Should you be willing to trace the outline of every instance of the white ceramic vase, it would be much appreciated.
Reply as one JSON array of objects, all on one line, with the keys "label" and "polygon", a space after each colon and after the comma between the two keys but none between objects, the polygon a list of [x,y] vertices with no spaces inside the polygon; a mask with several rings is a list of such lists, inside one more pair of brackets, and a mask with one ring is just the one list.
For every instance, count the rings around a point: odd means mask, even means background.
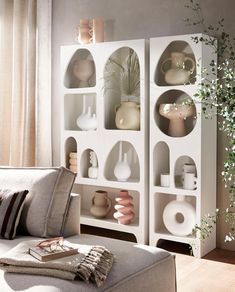
[{"label": "white ceramic vase", "polygon": [[91,107],[88,107],[87,112],[86,109],[86,103],[85,94],[83,97],[83,109],[82,114],[78,117],[77,122],[78,127],[82,130],[87,131],[92,130],[96,130],[97,128],[97,120],[96,115],[95,113],[91,114]]},{"label": "white ceramic vase", "polygon": [[[118,181],[124,182],[128,180],[131,175],[131,169],[128,163],[127,158],[127,153],[124,153],[124,155],[122,155],[122,141],[120,141],[119,150],[119,158],[117,163],[114,169],[114,174]],[[122,160],[122,156],[124,156],[123,158]]]},{"label": "white ceramic vase", "polygon": [[[164,209],[163,214],[163,220],[164,224],[168,231],[174,235],[179,236],[187,236],[191,234],[194,227],[195,227],[196,221],[196,213],[195,209],[190,203],[186,202],[184,196],[177,196],[177,199],[168,203]],[[181,220],[176,219],[179,217]]]}]

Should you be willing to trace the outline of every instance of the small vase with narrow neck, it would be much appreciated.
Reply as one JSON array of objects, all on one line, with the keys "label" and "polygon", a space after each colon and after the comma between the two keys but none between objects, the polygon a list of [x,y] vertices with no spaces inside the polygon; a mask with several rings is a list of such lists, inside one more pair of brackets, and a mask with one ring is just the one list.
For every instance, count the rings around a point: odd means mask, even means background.
[{"label": "small vase with narrow neck", "polygon": [[96,130],[97,128],[97,120],[96,115],[94,112],[92,116],[91,109],[91,107],[89,106],[86,113],[86,99],[84,94],[83,96],[83,107],[82,114],[78,117],[77,122],[78,127],[82,130],[85,131]]},{"label": "small vase with narrow neck", "polygon": [[[119,158],[114,169],[114,174],[118,181],[124,182],[128,180],[131,175],[131,170],[127,160],[127,153],[122,154],[122,140],[119,145]],[[122,158],[123,155],[123,160]]]}]

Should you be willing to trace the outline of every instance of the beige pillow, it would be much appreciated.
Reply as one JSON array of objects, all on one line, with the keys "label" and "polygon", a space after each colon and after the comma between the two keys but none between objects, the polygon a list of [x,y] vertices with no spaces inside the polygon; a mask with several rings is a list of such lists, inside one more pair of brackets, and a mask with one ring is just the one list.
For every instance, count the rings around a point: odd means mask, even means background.
[{"label": "beige pillow", "polygon": [[76,175],[63,167],[55,168],[12,168],[0,167],[0,189],[27,189],[29,192],[25,200],[19,226],[33,236],[46,237],[57,236],[61,235],[63,230],[68,208],[70,194]]}]

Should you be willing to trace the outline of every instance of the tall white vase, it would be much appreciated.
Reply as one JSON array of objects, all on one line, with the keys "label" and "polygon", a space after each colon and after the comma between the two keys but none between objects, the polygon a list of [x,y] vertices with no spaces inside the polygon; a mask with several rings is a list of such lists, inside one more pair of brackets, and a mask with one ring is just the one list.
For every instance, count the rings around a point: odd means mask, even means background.
[{"label": "tall white vase", "polygon": [[82,113],[77,119],[77,124],[80,129],[84,131],[96,130],[97,128],[97,120],[95,112],[93,115],[91,112],[91,107],[89,106],[86,113],[86,99],[84,94],[83,96],[83,109]]},{"label": "tall white vase", "polygon": [[[177,199],[168,203],[165,208],[163,212],[163,221],[168,231],[174,235],[179,236],[186,236],[192,233],[193,228],[195,227],[196,221],[196,215],[195,208],[189,203],[185,201],[185,197],[183,196],[177,196]],[[177,215],[181,217],[182,220],[179,222],[177,219]]]},{"label": "tall white vase", "polygon": [[[122,155],[122,141],[120,141],[119,148],[119,158],[117,163],[114,169],[114,174],[118,181],[124,182],[128,180],[131,175],[131,170],[127,160],[127,153],[124,153],[124,155]],[[122,156],[124,156],[123,158],[122,160]]]}]

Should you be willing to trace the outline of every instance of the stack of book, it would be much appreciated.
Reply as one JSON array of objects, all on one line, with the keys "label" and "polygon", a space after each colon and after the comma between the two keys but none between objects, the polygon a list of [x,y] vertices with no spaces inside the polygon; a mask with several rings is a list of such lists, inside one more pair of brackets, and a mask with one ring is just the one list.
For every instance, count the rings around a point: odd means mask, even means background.
[{"label": "stack of book", "polygon": [[77,173],[77,152],[70,152],[69,155],[69,169],[74,172]]}]

